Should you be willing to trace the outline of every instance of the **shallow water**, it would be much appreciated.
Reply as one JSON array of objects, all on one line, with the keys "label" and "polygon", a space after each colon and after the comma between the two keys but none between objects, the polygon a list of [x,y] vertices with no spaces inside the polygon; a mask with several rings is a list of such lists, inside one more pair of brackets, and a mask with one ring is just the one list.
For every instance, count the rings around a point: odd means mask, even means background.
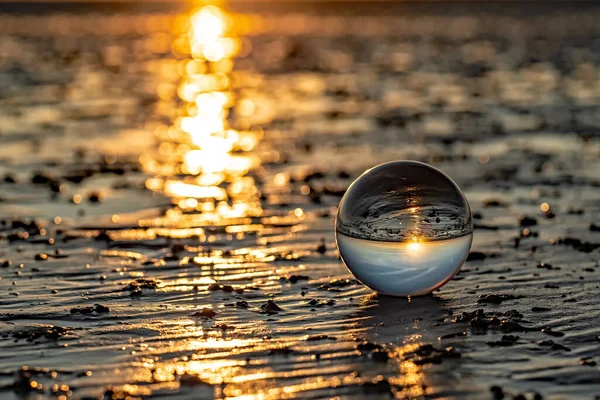
[{"label": "shallow water", "polygon": [[[0,15],[0,231],[0,398],[72,397],[239,398],[490,398],[490,386],[499,385],[508,396],[537,392],[550,399],[589,399],[598,394],[599,276],[600,168],[598,65],[598,8],[538,7],[525,14],[504,4],[481,12],[460,6],[410,6],[376,13],[368,3],[356,10],[345,5],[325,10],[237,9],[230,32],[209,16],[195,37],[197,53],[207,48],[214,65],[190,63],[190,13],[164,9],[120,10],[88,7],[35,14],[26,12]],[[429,162],[453,177],[466,194],[475,218],[473,254],[453,280],[430,296],[408,300],[379,297],[353,279],[339,259],[334,242],[334,209],[350,182],[371,166],[399,158]]]}]

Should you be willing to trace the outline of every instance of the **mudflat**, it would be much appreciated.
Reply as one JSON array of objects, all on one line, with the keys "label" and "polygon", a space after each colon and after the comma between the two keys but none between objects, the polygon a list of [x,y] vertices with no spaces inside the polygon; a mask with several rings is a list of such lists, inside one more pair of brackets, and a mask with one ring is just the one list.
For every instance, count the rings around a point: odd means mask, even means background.
[{"label": "mudflat", "polygon": [[[182,398],[280,399],[285,398],[463,398],[592,399],[600,396],[600,305],[600,112],[598,8],[551,5],[519,9],[507,4],[480,8],[464,5],[378,5],[306,5],[188,10],[83,7],[29,12],[24,5],[0,13],[0,398]],[[470,256],[456,277],[431,295],[409,299],[379,296],[353,279],[339,258],[334,239],[335,208],[348,185],[367,168],[399,158],[427,162],[448,174],[466,192],[476,225]]]}]

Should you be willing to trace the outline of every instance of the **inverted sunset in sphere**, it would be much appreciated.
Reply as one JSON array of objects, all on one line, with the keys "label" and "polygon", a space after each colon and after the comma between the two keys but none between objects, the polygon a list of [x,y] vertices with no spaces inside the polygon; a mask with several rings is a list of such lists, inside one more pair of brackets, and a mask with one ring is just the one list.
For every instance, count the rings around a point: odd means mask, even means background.
[{"label": "inverted sunset in sphere", "polygon": [[340,202],[336,222],[336,242],[342,258],[347,267],[358,280],[379,293],[398,296],[414,296],[426,294],[445,284],[458,272],[469,252],[473,235],[472,219],[469,204],[459,187],[446,175],[430,165],[413,161],[394,161],[377,166],[363,173],[349,188]]}]

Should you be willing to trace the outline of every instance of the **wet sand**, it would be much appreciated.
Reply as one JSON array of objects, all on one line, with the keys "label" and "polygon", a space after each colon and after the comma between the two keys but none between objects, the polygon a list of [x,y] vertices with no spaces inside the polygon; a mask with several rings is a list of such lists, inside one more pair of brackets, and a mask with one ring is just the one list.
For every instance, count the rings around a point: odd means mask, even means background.
[{"label": "wet sand", "polygon": [[[377,16],[280,13],[218,14],[227,30],[209,16],[186,38],[190,16],[179,12],[106,14],[0,15],[0,324],[0,398],[234,398],[503,398],[592,399],[600,395],[600,336],[598,298],[600,283],[600,156],[598,12],[593,8],[535,15],[506,12],[446,17],[434,7],[409,14],[405,11]],[[457,277],[432,295],[408,299],[380,297],[354,280],[340,260],[334,242],[334,211],[346,187],[368,167],[398,158],[428,162],[450,175],[465,192],[476,220],[472,252]],[[192,63],[190,52],[201,51],[214,62]]]}]

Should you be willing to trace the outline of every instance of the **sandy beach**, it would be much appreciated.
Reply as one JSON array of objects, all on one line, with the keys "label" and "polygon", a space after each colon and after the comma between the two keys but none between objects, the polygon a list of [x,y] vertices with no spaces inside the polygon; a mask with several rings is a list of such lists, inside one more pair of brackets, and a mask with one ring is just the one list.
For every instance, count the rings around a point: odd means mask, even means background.
[{"label": "sandy beach", "polygon": [[[489,4],[480,9],[463,4],[395,5],[251,5],[187,8],[165,6],[114,8],[104,5],[50,8],[0,7],[0,399],[460,399],[600,399],[600,27],[598,6]],[[440,168],[464,190],[473,214],[475,230],[470,256],[454,279],[430,295],[410,299],[380,296],[355,280],[340,259],[334,237],[335,210],[347,187],[366,169],[391,160],[418,160]]]}]

